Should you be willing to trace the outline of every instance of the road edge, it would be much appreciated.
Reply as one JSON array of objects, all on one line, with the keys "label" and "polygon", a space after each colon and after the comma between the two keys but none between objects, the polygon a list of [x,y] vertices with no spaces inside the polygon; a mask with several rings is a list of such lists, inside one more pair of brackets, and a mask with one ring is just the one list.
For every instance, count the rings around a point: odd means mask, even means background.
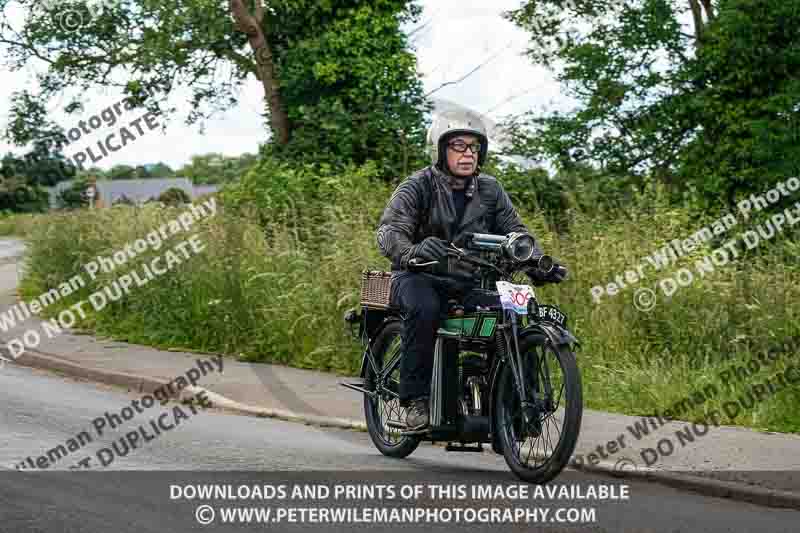
[{"label": "road edge", "polygon": [[[767,507],[788,508],[800,510],[800,495],[790,492],[751,486],[744,484],[655,469],[644,468],[619,470],[616,465],[604,461],[594,465],[568,465],[567,470],[612,476],[618,478],[654,482],[675,488],[699,493],[710,496],[752,503]],[[111,385],[119,386],[141,393],[151,393],[171,380],[114,371],[88,368],[58,356],[37,351],[29,350],[12,364],[54,371],[58,373]],[[366,431],[366,424],[356,420],[299,413],[287,410],[268,408],[241,403],[202,387],[187,387],[175,397],[180,400],[189,400],[200,392],[205,392],[212,406],[244,415],[265,418],[272,418],[321,427],[330,427],[349,430]]]}]

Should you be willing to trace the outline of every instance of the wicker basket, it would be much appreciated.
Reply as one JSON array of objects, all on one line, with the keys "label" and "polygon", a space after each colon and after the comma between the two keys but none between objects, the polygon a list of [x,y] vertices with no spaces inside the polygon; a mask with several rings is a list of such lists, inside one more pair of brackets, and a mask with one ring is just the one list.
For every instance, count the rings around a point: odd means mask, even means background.
[{"label": "wicker basket", "polygon": [[361,296],[361,305],[369,308],[386,309],[390,306],[391,273],[380,271],[362,271]]}]

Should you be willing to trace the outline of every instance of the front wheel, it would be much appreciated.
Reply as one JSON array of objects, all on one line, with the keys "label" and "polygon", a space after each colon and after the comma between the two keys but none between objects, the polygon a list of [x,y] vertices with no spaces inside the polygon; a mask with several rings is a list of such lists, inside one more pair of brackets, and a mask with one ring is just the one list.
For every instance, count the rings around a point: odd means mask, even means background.
[{"label": "front wheel", "polygon": [[534,405],[528,409],[528,422],[526,423],[510,363],[506,362],[498,381],[498,394],[495,406],[495,426],[507,465],[521,480],[536,484],[544,484],[556,477],[568,463],[576,445],[580,429],[582,414],[582,400],[581,379],[574,354],[565,346],[553,346],[544,335],[530,335],[520,340],[519,347],[522,357],[528,398]]},{"label": "front wheel", "polygon": [[369,390],[373,391],[374,396],[364,394],[364,404],[366,423],[369,434],[375,446],[384,455],[397,458],[403,458],[411,454],[419,446],[420,438],[401,434],[401,429],[390,426],[388,422],[404,423],[406,409],[400,406],[399,395],[399,380],[401,349],[401,323],[393,322],[384,327],[373,343],[373,354],[378,364],[387,369],[388,373],[380,380],[369,363],[366,371],[365,382]]}]

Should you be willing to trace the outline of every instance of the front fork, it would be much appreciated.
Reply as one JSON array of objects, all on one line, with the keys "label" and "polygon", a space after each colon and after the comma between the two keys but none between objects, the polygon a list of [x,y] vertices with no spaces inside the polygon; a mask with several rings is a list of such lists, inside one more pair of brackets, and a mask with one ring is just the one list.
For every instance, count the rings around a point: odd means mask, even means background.
[{"label": "front fork", "polygon": [[[519,348],[519,328],[516,313],[507,310],[510,320],[511,331],[510,340],[508,334],[504,334],[509,361],[515,380],[515,384],[520,400],[521,410],[525,427],[531,427],[532,423],[534,429],[539,430],[538,425],[540,412],[549,408],[548,404],[552,397],[549,370],[545,360],[539,360],[533,361],[533,397],[529,397],[526,385],[523,356]],[[541,387],[538,365],[543,365],[544,377],[544,405],[537,397]],[[513,339],[513,349],[511,345]]]},{"label": "front fork", "polygon": [[430,423],[431,427],[436,427],[441,426],[444,420],[445,402],[445,386],[444,382],[446,350],[445,343],[448,338],[456,342],[461,335],[458,333],[448,331],[440,327],[437,332],[435,342],[433,364],[431,385],[430,408]]}]

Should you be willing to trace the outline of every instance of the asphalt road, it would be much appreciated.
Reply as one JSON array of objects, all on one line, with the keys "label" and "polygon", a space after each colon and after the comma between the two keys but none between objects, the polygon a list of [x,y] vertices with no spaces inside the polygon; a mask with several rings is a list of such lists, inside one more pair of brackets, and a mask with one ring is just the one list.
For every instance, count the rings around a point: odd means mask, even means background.
[{"label": "asphalt road", "polygon": [[12,238],[0,238],[0,262],[16,260],[15,259],[23,253],[24,249],[24,246],[20,240]]},{"label": "asphalt road", "polygon": [[[251,418],[176,404],[146,408],[112,431],[107,418],[103,436],[98,436],[98,418],[122,413],[139,395],[8,364],[0,373],[0,480],[0,532],[126,532],[239,531],[255,530],[292,531],[319,529],[337,531],[359,527],[373,531],[488,530],[500,527],[523,531],[665,531],[674,532],[725,531],[760,532],[797,531],[800,512],[767,508],[680,491],[655,484],[625,481],[566,471],[556,480],[558,485],[596,486],[628,484],[628,501],[563,500],[558,502],[483,501],[473,504],[530,508],[535,505],[555,511],[556,507],[596,508],[596,520],[589,524],[414,524],[339,524],[281,523],[220,524],[221,506],[281,506],[313,505],[309,501],[211,501],[217,519],[212,525],[200,526],[194,517],[200,501],[175,496],[173,486],[206,483],[257,486],[300,483],[403,484],[488,485],[517,486],[501,457],[491,453],[445,453],[442,448],[423,444],[408,460],[396,460],[380,456],[365,433],[328,429],[268,419]],[[45,471],[16,471],[15,466],[29,456],[34,460],[63,443],[67,452]],[[118,439],[142,426],[151,440],[144,442],[141,430],[134,449],[126,449]],[[419,500],[418,506],[445,508],[454,502],[446,500]],[[85,431],[93,440],[73,445],[73,451],[67,450],[68,442]],[[88,457],[88,469],[69,471],[69,467]],[[356,507],[381,505],[381,500],[349,502]],[[346,506],[329,500],[314,505]]]}]

